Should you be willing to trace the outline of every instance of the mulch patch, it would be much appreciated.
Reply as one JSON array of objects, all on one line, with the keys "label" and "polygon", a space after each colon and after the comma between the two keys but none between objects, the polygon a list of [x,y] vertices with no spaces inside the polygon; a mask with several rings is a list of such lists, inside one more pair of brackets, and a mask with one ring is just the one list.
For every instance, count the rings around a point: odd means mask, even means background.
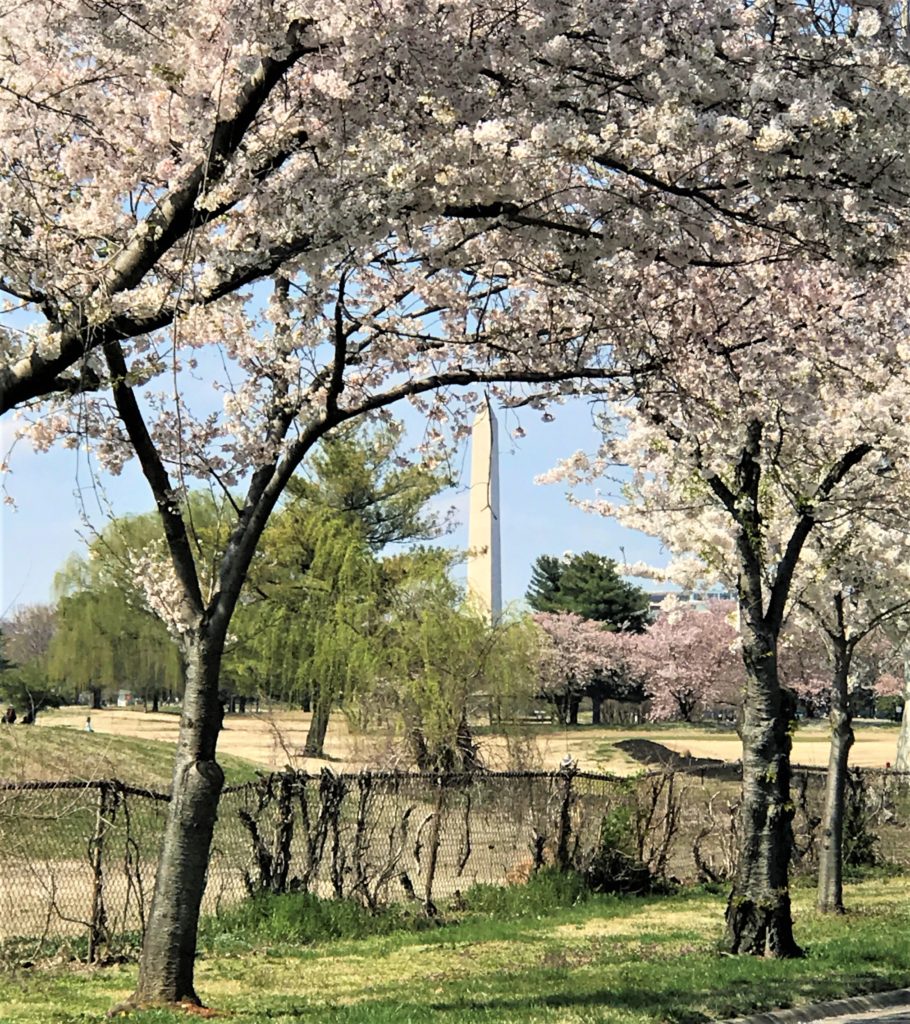
[{"label": "mulch patch", "polygon": [[653,740],[641,738],[631,738],[616,742],[615,747],[642,764],[678,770],[701,772],[712,777],[732,779],[741,777],[741,765],[737,762],[728,762],[718,759],[681,754]]}]

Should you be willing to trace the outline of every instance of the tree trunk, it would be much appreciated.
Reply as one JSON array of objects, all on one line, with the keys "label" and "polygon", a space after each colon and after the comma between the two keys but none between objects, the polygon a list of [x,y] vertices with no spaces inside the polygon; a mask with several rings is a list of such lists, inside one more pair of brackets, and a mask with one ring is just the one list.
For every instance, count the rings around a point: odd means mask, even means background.
[{"label": "tree trunk", "polygon": [[418,770],[422,772],[429,772],[433,769],[427,743],[424,735],[419,726],[413,725],[409,730],[413,754]]},{"label": "tree trunk", "polygon": [[819,911],[843,913],[843,825],[848,756],[854,740],[848,685],[850,652],[845,643],[835,640],[835,667],[831,698],[830,720],[831,724],[831,737],[823,822],[822,845],[820,853],[817,903]]},{"label": "tree trunk", "polygon": [[568,716],[568,723],[571,725],[578,726],[578,716],[581,699],[576,696],[569,697]]},{"label": "tree trunk", "polygon": [[456,748],[458,755],[458,766],[462,772],[469,773],[482,770],[483,764],[468,721],[466,713],[462,713],[456,735]]},{"label": "tree trunk", "polygon": [[553,698],[553,702],[556,712],[557,720],[558,724],[566,726],[568,718],[568,697],[565,695],[558,695]]},{"label": "tree trunk", "polygon": [[910,658],[904,657],[904,702],[900,729],[894,766],[896,771],[910,772]]},{"label": "tree trunk", "polygon": [[328,700],[316,699],[313,712],[303,751],[303,757],[325,758],[324,745],[330,714],[330,705]]},{"label": "tree trunk", "polygon": [[225,777],[215,758],[215,748],[222,721],[222,707],[218,697],[218,680],[224,640],[206,637],[203,631],[186,642],[186,683],[171,796],[158,865],[155,888],[144,939],[137,989],[129,1002],[132,1006],[185,1002],[200,1004],[194,988],[194,970],[198,921],[218,803]]},{"label": "tree trunk", "polygon": [[152,700],[152,712],[155,713],[159,712],[160,706],[160,693],[157,689],[153,691]]},{"label": "tree trunk", "polygon": [[726,914],[727,929],[726,942],[732,953],[776,957],[794,957],[802,954],[793,937],[788,881],[788,870],[792,839],[791,826],[793,808],[790,797],[790,724],[796,709],[793,695],[779,687],[775,636],[756,632],[743,637],[743,652],[747,673],[743,730],[743,783],[740,822],[739,862]]},{"label": "tree trunk", "polygon": [[596,695],[592,695],[591,699],[592,703],[592,725],[600,725],[602,722],[602,699]]}]

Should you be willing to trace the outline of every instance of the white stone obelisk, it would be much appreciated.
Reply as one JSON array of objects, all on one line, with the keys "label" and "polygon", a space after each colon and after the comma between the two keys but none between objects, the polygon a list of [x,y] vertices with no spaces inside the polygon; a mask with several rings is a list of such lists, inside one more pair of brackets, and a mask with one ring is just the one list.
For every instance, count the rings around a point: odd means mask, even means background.
[{"label": "white stone obelisk", "polygon": [[491,624],[498,621],[502,611],[497,422],[488,399],[472,425],[471,442],[472,448],[469,501],[467,579],[468,596],[478,611],[487,616]]}]

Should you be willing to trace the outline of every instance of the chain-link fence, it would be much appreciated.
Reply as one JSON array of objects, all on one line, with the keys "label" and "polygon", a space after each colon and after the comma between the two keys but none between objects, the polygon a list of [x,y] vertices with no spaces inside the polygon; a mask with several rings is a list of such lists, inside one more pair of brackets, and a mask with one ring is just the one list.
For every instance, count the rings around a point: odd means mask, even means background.
[{"label": "chain-link fence", "polygon": [[[308,891],[323,896],[353,898],[372,908],[394,900],[417,899],[432,913],[439,902],[464,894],[472,885],[520,883],[545,864],[597,873],[601,883],[633,889],[656,879],[725,881],[735,868],[736,822],[740,783],[736,769],[726,766],[713,770],[652,772],[629,779],[583,773],[484,773],[446,776],[398,773],[365,773],[354,775],[279,773],[223,792],[212,849],[203,912],[210,914],[261,891]],[[0,948],[17,958],[32,958],[64,939],[92,959],[139,943],[149,905],[168,796],[109,781],[89,783],[9,783],[0,785]],[[892,771],[851,772],[846,827],[846,854],[855,861],[884,860],[910,867],[910,778]],[[795,867],[808,872],[817,861],[825,773],[798,769],[793,778]]]}]

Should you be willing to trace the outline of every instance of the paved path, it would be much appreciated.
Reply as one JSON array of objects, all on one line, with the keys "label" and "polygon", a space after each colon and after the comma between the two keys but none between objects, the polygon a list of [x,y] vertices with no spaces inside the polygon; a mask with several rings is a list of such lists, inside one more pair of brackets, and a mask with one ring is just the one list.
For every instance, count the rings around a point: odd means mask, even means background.
[{"label": "paved path", "polygon": [[722,1024],[810,1024],[899,1024],[910,1024],[910,988],[880,993],[821,1003],[790,1009],[774,1011],[726,1022]]},{"label": "paved path", "polygon": [[910,1004],[898,1007],[872,1010],[864,1013],[843,1015],[823,1018],[821,1024],[825,1024],[836,1021],[840,1024],[864,1024],[864,1022],[875,1022],[875,1024],[910,1024]]}]

